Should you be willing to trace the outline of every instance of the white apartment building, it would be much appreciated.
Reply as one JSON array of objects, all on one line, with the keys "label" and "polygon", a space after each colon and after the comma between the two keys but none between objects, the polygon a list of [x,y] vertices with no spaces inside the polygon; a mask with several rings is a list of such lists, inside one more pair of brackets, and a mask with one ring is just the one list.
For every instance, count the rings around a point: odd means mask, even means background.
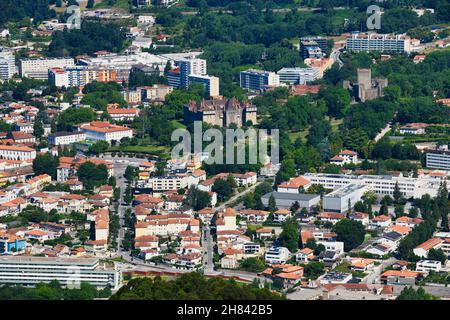
[{"label": "white apartment building", "polygon": [[16,72],[15,61],[15,57],[12,51],[0,51],[0,80],[7,80],[11,79]]},{"label": "white apartment building", "polygon": [[421,272],[428,272],[432,271],[436,272],[440,272],[442,268],[442,265],[440,261],[428,260],[420,260],[420,261],[416,263],[416,271]]},{"label": "white apartment building", "polygon": [[283,83],[294,84],[299,84],[303,85],[316,80],[319,79],[320,71],[316,68],[281,68],[277,73],[279,77],[279,81]]},{"label": "white apartment building", "polygon": [[97,141],[99,140],[106,141],[109,143],[114,140],[119,142],[123,137],[133,138],[133,133],[132,129],[123,126],[115,125],[111,124],[107,122],[97,121],[93,121],[93,122],[85,124],[79,126],[79,130],[83,131],[86,135],[86,139]]},{"label": "white apartment building", "polygon": [[265,257],[265,262],[270,265],[273,264],[285,264],[286,262],[290,257],[290,253],[288,249],[284,247],[270,247],[268,251],[266,252]]},{"label": "white apartment building", "polygon": [[24,59],[20,60],[19,67],[20,76],[42,80],[48,80],[48,70],[52,68],[59,68],[63,69],[67,67],[71,67],[75,66],[74,58],[40,58],[38,59]]},{"label": "white apartment building", "polygon": [[97,258],[73,258],[22,256],[0,256],[0,284],[34,286],[41,282],[48,283],[53,280],[57,280],[64,286],[73,286],[85,281],[96,287],[109,287],[114,290],[121,286],[121,272],[115,269],[106,269],[101,267]]},{"label": "white apartment building", "polygon": [[352,33],[346,40],[346,46],[347,50],[357,52],[368,52],[372,51],[383,52],[389,52],[408,53],[412,51],[411,40],[408,36],[404,35],[387,34],[367,33]]},{"label": "white apartment building", "polygon": [[84,132],[78,131],[74,131],[76,132],[58,132],[54,134],[49,135],[48,138],[48,143],[51,145],[56,145],[54,146],[63,145],[67,145],[86,140],[86,135]]},{"label": "white apartment building", "polygon": [[188,176],[180,176],[174,175],[172,176],[165,176],[155,177],[151,178],[150,183],[153,190],[156,191],[179,190],[178,189],[186,188],[188,184]]},{"label": "white apartment building", "polygon": [[367,186],[368,190],[372,190],[379,195],[393,195],[396,183],[397,183],[401,193],[406,197],[420,198],[423,194],[428,194],[432,197],[435,197],[439,188],[440,182],[439,180],[426,178],[416,178],[375,175],[362,175],[358,176],[354,175],[315,173],[305,173],[302,177],[310,181],[311,184],[319,184],[323,186],[327,189],[336,189],[351,184],[359,184]]},{"label": "white apartment building", "polygon": [[33,149],[28,147],[22,146],[16,146],[0,145],[0,159],[15,160],[32,160],[36,158],[36,150]]}]

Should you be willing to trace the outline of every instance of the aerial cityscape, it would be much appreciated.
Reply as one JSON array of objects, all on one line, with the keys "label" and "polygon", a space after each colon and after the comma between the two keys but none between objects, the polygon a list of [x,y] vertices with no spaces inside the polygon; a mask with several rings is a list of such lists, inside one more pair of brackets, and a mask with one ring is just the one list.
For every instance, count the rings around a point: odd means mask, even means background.
[{"label": "aerial cityscape", "polygon": [[[105,0],[0,0],[0,300],[450,300],[450,149],[450,2],[446,0]],[[225,308],[222,314],[272,314],[271,305],[265,303],[254,309]],[[177,314],[211,316],[217,310],[185,305]]]}]

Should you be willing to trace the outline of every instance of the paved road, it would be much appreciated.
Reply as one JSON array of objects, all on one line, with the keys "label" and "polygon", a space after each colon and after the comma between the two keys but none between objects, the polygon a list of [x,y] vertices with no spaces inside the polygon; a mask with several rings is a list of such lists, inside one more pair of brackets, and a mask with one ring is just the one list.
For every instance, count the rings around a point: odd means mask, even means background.
[{"label": "paved road", "polygon": [[206,257],[203,258],[203,263],[205,273],[206,272],[210,272],[214,271],[214,264],[213,260],[214,250],[214,243],[213,243],[209,225],[208,225],[203,228],[203,237],[202,242],[203,248],[203,252],[206,253]]},{"label": "paved road", "polygon": [[339,68],[342,68],[344,65],[343,61],[340,58],[341,51],[338,49],[334,49],[330,55],[330,57],[334,62],[335,63],[337,62],[339,64]]},{"label": "paved road", "polygon": [[216,207],[217,212],[218,211],[222,210],[228,205],[236,200],[240,197],[255,189],[258,185],[259,185],[264,181],[258,181],[258,182],[246,189],[242,192],[237,194],[232,197],[227,201],[221,204],[220,206]]},{"label": "paved road", "polygon": [[373,271],[368,276],[364,278],[363,282],[368,284],[372,284],[379,283],[379,277],[383,270],[392,265],[398,260],[392,257],[390,258],[382,261],[380,265],[375,267]]},{"label": "paved road", "polygon": [[[312,8],[306,7],[297,7],[295,8],[280,8],[268,9],[272,12],[277,13],[283,13],[292,11],[294,9],[298,11],[305,12],[310,12],[319,11],[322,9],[317,7]],[[233,14],[232,10],[219,9],[216,9],[212,10],[208,10],[208,12],[217,13],[221,12],[224,13],[229,14]],[[190,10],[180,12],[184,15],[195,15],[200,11],[196,10]],[[343,10],[348,9],[345,7],[334,7],[333,10]],[[267,9],[262,9],[260,10],[264,12]]]}]

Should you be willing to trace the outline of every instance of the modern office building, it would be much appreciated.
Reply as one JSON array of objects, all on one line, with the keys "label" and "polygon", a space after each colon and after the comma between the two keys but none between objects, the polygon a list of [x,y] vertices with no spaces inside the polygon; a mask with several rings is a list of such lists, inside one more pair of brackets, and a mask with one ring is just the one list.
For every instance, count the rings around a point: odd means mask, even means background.
[{"label": "modern office building", "polygon": [[73,58],[41,58],[37,59],[24,59],[20,60],[19,67],[20,76],[42,80],[48,80],[48,70],[52,68],[59,68],[63,69],[67,67],[74,67],[75,63]]},{"label": "modern office building", "polygon": [[219,84],[219,78],[214,76],[202,75],[194,75],[192,74],[188,76],[188,85],[195,84],[199,84],[203,85],[209,97],[217,97],[220,95]]},{"label": "modern office building", "polygon": [[332,192],[323,196],[323,207],[324,211],[329,212],[334,212],[343,213],[348,211],[353,208],[356,202],[360,201],[361,198],[368,189],[368,187],[364,185],[354,184],[350,184],[335,190]]},{"label": "modern office building", "polygon": [[271,87],[275,87],[279,86],[280,82],[279,75],[273,72],[266,71],[260,70],[251,69],[240,72],[240,87],[252,91],[262,91],[269,86]]},{"label": "modern office building", "polygon": [[13,52],[9,51],[0,51],[0,80],[8,80],[12,78],[16,71],[15,62],[15,58]]},{"label": "modern office building", "polygon": [[428,150],[426,153],[426,167],[436,169],[450,170],[450,151],[446,150]]},{"label": "modern office building", "polygon": [[281,68],[277,73],[279,76],[279,81],[284,83],[293,84],[299,84],[303,85],[316,80],[319,78],[319,70],[316,68]]},{"label": "modern office building", "polygon": [[303,194],[299,193],[279,192],[271,192],[261,197],[261,200],[264,206],[267,207],[269,202],[270,197],[273,195],[276,203],[276,207],[280,209],[290,209],[292,205],[296,202],[298,203],[300,208],[305,208],[309,209],[314,206],[319,205],[320,201],[320,195],[316,194]]},{"label": "modern office building", "polygon": [[411,40],[408,36],[404,35],[389,34],[367,33],[354,33],[347,37],[346,42],[346,49],[350,51],[357,52],[369,52],[373,51],[380,52],[386,52],[409,53],[412,51]]},{"label": "modern office building", "polygon": [[121,272],[116,269],[108,269],[99,264],[99,259],[95,258],[72,258],[50,257],[22,256],[0,256],[0,284],[34,286],[39,283],[48,283],[54,280],[58,281],[64,286],[75,288],[83,282],[86,282],[96,287],[109,287],[112,289],[118,289],[122,283]]},{"label": "modern office building", "polygon": [[307,173],[301,176],[301,177],[308,180],[312,184],[322,185],[326,189],[337,189],[352,184],[358,184],[367,186],[368,190],[372,190],[379,195],[393,195],[396,183],[397,184],[403,196],[408,197],[420,198],[423,194],[428,194],[432,197],[436,197],[440,184],[441,180],[430,178],[412,178],[400,176],[399,177],[384,175],[358,175],[314,173]]}]

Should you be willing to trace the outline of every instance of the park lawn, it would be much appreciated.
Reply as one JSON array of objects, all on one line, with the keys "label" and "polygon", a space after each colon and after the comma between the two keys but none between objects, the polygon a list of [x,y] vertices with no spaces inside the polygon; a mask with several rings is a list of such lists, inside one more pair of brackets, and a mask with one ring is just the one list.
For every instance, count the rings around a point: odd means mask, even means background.
[{"label": "park lawn", "polygon": [[293,143],[298,139],[296,138],[301,138],[302,140],[306,139],[307,136],[309,132],[309,127],[305,129],[300,131],[293,132],[289,132],[288,135],[292,143]]}]

